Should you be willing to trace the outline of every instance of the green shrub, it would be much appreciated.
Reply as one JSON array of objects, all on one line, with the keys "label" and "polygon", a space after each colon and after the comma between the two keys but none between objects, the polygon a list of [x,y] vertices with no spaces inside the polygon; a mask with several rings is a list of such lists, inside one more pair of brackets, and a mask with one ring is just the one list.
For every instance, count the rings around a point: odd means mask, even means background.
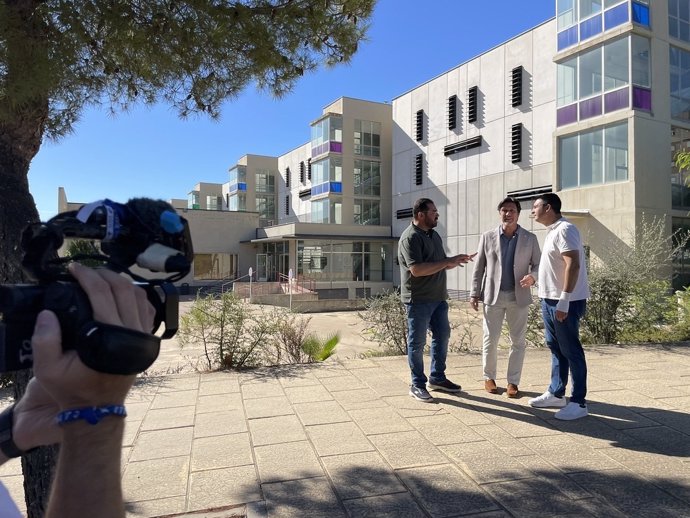
[{"label": "green shrub", "polygon": [[364,332],[370,340],[378,344],[380,355],[404,355],[407,351],[407,317],[405,308],[400,299],[400,295],[395,292],[386,292],[386,293],[367,299],[365,309],[357,314],[365,323]]},{"label": "green shrub", "polygon": [[326,338],[322,339],[315,335],[308,335],[302,344],[302,348],[308,356],[309,360],[319,362],[324,361],[330,357],[334,352],[337,345],[339,343],[340,337],[338,333],[333,333]]},{"label": "green shrub", "polygon": [[322,339],[307,330],[311,319],[283,308],[266,309],[262,306],[253,306],[246,304],[231,292],[226,292],[220,298],[200,297],[195,300],[189,312],[180,318],[179,341],[181,348],[194,343],[203,345],[205,363],[208,370],[217,368],[226,369],[323,361],[332,355],[339,341],[338,333]]},{"label": "green shrub", "polygon": [[252,312],[249,306],[231,292],[225,292],[220,298],[198,297],[193,304],[189,312],[180,318],[179,341],[181,347],[194,343],[202,343],[204,350],[204,354],[208,368],[233,368],[252,367],[260,365],[265,354],[264,348],[271,345],[274,321],[263,317],[263,310],[258,315]]},{"label": "green shrub", "polygon": [[672,259],[675,253],[687,245],[688,237],[677,233],[666,239],[664,218],[647,218],[643,216],[637,231],[631,238],[629,246],[613,246],[604,251],[606,261],[591,261],[588,270],[591,295],[587,303],[587,310],[581,324],[583,343],[609,343],[649,341],[668,341],[675,333],[674,328],[677,324],[677,298],[671,294],[670,274]]},{"label": "green shrub", "polygon": [[[451,332],[448,351],[453,352],[463,352],[475,349],[481,347],[483,334],[482,327],[482,314],[481,309],[475,312],[467,302],[450,301],[450,306],[453,310],[450,320]],[[454,318],[457,314],[461,318]]]}]

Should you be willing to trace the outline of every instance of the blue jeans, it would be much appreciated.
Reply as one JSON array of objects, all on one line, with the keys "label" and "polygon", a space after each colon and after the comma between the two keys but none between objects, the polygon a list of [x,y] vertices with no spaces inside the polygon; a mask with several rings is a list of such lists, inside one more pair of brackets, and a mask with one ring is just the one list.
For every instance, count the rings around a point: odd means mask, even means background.
[{"label": "blue jeans", "polygon": [[545,328],[545,337],[547,345],[552,353],[551,370],[551,381],[548,391],[557,396],[562,398],[565,394],[569,371],[572,378],[572,389],[570,401],[584,405],[587,389],[586,383],[587,375],[587,368],[584,351],[579,338],[579,323],[586,310],[586,300],[571,301],[566,319],[562,322],[556,321],[556,306],[559,300],[551,299],[542,299],[542,312]]},{"label": "blue jeans", "polygon": [[423,303],[405,303],[408,321],[408,340],[407,344],[408,360],[411,371],[412,386],[425,387],[427,380],[424,370],[424,350],[426,343],[427,331],[431,331],[432,336],[431,347],[431,367],[429,381],[433,383],[445,381],[446,358],[450,333],[450,326],[448,316],[448,305],[446,301]]}]

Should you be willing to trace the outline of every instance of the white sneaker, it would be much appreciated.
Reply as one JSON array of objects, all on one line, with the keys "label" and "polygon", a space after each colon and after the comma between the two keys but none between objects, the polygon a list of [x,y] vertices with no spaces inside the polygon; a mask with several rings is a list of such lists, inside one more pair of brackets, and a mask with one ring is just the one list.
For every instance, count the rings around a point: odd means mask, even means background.
[{"label": "white sneaker", "polygon": [[528,404],[533,407],[540,408],[561,408],[565,407],[567,403],[565,397],[557,397],[553,394],[547,391],[539,397],[533,398],[528,401]]},{"label": "white sneaker", "polygon": [[573,420],[578,419],[584,417],[588,415],[588,410],[586,404],[582,404],[571,402],[569,404],[554,414],[554,418],[561,420]]}]

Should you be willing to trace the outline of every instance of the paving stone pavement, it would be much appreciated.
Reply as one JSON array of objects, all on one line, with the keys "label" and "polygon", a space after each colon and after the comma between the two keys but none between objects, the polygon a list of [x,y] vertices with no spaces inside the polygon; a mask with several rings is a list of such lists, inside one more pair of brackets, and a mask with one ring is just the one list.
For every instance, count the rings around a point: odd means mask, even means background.
[{"label": "paving stone pavement", "polygon": [[[475,517],[690,517],[690,347],[612,346],[586,349],[589,368],[589,418],[564,423],[553,419],[554,410],[529,408],[526,400],[545,391],[550,368],[548,350],[529,349],[520,386],[522,397],[515,400],[482,391],[481,358],[477,353],[449,354],[447,376],[464,386],[459,396],[435,392],[435,403],[421,403],[408,396],[409,371],[404,357],[328,361],[322,364],[260,369],[252,371],[173,375],[141,379],[130,394],[121,475],[130,518],[154,517],[216,509],[191,516],[222,517]],[[17,499],[21,488],[21,473],[16,460],[0,468],[0,476]],[[502,350],[498,372],[505,372],[506,356]]]}]

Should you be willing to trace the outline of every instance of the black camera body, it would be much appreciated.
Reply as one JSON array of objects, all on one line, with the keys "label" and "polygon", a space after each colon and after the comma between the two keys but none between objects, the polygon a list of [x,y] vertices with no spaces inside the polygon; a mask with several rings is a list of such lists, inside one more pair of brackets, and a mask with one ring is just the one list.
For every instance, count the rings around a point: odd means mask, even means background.
[{"label": "black camera body", "polygon": [[[124,205],[104,200],[87,205],[76,211],[59,214],[46,223],[31,226],[25,231],[22,242],[25,253],[22,266],[36,284],[0,285],[0,373],[30,367],[33,363],[31,340],[37,315],[42,309],[49,309],[57,315],[61,327],[63,348],[74,348],[83,362],[93,369],[113,374],[131,374],[145,371],[158,357],[161,338],[170,338],[177,332],[179,295],[172,282],[185,276],[191,268],[193,250],[187,222],[166,202],[142,198],[131,200]],[[67,272],[65,266],[68,261],[86,259],[100,260],[103,266],[121,273],[126,273],[144,289],[155,310],[153,334],[164,322],[165,330],[160,337],[94,321],[92,309],[86,294]],[[66,237],[100,240],[103,254],[62,259],[56,256]],[[128,270],[134,264],[152,271],[172,274],[162,279],[146,279]]]}]

